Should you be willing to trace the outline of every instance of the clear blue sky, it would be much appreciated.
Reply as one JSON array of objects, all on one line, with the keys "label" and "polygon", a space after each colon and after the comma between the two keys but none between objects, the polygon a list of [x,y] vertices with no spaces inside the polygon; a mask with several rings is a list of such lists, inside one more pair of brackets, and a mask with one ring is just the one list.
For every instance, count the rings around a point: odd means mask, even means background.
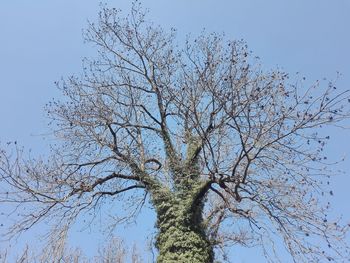
[{"label": "clear blue sky", "polygon": [[[187,33],[197,34],[205,27],[208,31],[225,32],[228,38],[246,40],[251,50],[260,57],[265,69],[279,67],[290,73],[300,72],[312,81],[326,77],[330,79],[335,78],[337,70],[343,74],[338,83],[339,89],[350,89],[350,2],[346,0],[247,0],[243,1],[231,0],[143,0],[142,4],[150,9],[150,19],[166,28],[173,27],[178,29],[180,39]],[[0,2],[0,141],[16,140],[27,147],[33,148],[34,152],[45,152],[46,144],[39,135],[47,131],[43,107],[51,98],[57,96],[53,82],[65,76],[81,72],[81,58],[93,54],[91,47],[83,45],[81,30],[86,27],[86,19],[95,20],[99,7],[99,1],[67,0],[38,0],[34,1],[12,0]],[[345,163],[338,167],[350,171],[350,131],[331,131],[332,140],[329,150],[329,155],[339,157],[348,156]],[[335,206],[334,213],[341,213],[350,220],[350,210],[346,200],[350,200],[350,192],[346,189],[350,183],[349,172],[334,181],[335,195],[332,202]],[[260,254],[249,253],[245,252],[237,256],[237,262],[264,262]],[[106,1],[111,6],[127,10],[131,4],[129,0]],[[147,222],[146,227],[141,222],[134,229],[128,228],[126,233],[140,233],[146,229],[152,229],[153,222]],[[88,248],[94,246],[88,242],[81,244],[82,237],[89,237],[88,233],[75,232],[72,239]],[[137,238],[140,242],[143,237],[139,234]],[[118,233],[125,235],[121,227]]]}]

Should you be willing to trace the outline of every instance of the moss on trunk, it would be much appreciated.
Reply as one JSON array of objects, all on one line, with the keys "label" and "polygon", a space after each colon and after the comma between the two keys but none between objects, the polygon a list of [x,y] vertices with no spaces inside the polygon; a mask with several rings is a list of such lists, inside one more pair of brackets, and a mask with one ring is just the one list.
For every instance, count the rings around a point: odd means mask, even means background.
[{"label": "moss on trunk", "polygon": [[158,234],[156,245],[159,252],[157,260],[158,263],[188,263],[212,263],[214,256],[213,248],[210,243],[206,235],[205,228],[202,223],[202,214],[203,206],[202,202],[194,207],[192,204],[194,198],[190,195],[181,194],[165,200],[156,200],[155,204],[158,216],[157,220]]}]

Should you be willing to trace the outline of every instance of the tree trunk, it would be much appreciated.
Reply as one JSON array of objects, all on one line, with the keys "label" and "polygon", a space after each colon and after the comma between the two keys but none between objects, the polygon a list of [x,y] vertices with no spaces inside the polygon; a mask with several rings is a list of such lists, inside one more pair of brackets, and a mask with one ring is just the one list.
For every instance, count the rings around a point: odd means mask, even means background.
[{"label": "tree trunk", "polygon": [[158,216],[157,220],[158,234],[156,244],[159,254],[157,259],[157,263],[212,263],[214,259],[214,255],[213,248],[206,235],[202,217],[203,203],[195,206],[191,205],[192,199],[183,196],[175,198],[164,198],[155,204]]}]

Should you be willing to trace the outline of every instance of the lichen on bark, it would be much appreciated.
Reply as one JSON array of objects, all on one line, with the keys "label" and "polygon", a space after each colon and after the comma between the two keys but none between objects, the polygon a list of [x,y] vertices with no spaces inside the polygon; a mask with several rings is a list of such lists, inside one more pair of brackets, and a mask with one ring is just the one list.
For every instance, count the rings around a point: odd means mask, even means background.
[{"label": "lichen on bark", "polygon": [[202,215],[203,205],[201,201],[197,206],[193,206],[194,193],[188,190],[187,198],[184,194],[180,195],[171,193],[172,197],[165,200],[154,199],[154,203],[157,213],[157,227],[159,232],[157,237],[156,246],[159,251],[159,255],[157,261],[158,263],[181,262],[185,263],[186,262],[201,263],[205,262],[209,263],[213,262],[214,255],[213,248],[208,239],[205,232]]},{"label": "lichen on bark", "polygon": [[173,191],[167,187],[154,188],[152,192],[152,201],[157,213],[157,225],[158,233],[156,242],[156,246],[159,252],[157,263],[187,262],[196,263],[211,263],[214,259],[214,252],[213,247],[206,234],[206,228],[203,222],[203,212],[205,196],[203,189],[207,187],[206,182],[201,180],[199,175],[200,173],[198,163],[196,156],[198,147],[200,147],[200,139],[189,136],[188,146],[186,159],[182,165],[173,170],[174,174],[172,178],[176,178]]}]

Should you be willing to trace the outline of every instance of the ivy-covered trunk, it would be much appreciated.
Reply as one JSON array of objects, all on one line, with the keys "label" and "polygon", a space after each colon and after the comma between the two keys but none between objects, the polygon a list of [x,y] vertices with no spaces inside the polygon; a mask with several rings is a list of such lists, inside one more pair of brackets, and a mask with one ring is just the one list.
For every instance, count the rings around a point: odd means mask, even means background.
[{"label": "ivy-covered trunk", "polygon": [[193,199],[190,194],[174,194],[169,192],[165,193],[163,191],[163,197],[154,199],[154,203],[157,211],[157,222],[158,234],[156,244],[159,254],[157,259],[157,263],[212,263],[214,259],[214,255],[213,248],[206,235],[205,228],[203,224],[202,212],[203,210],[203,202],[193,203]]}]

